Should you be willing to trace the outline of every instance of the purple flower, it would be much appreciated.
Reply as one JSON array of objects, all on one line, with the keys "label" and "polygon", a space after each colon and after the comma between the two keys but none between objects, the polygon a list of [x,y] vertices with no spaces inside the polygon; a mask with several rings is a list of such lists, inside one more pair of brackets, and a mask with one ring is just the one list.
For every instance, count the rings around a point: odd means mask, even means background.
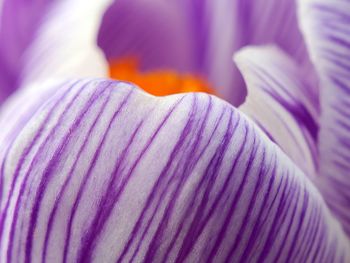
[{"label": "purple flower", "polygon": [[[109,6],[109,1],[39,1],[3,0],[0,4],[0,168],[0,262],[315,262],[350,262],[350,117],[350,3],[346,0],[249,0],[197,1],[121,0]],[[138,58],[141,73],[136,78],[151,78],[145,72],[169,69],[181,75],[191,73],[204,77],[222,99],[203,93],[184,93],[161,97],[152,96],[131,83],[107,79],[108,63],[131,55]],[[246,86],[248,94],[242,105]],[[167,85],[164,78],[158,80]]]}]

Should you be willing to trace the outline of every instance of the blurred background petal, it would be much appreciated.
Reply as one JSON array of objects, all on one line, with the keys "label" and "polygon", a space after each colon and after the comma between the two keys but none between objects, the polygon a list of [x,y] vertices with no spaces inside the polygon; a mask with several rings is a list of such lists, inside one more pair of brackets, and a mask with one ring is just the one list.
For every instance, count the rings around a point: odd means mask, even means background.
[{"label": "blurred background petal", "polygon": [[0,30],[0,103],[17,88],[30,82],[55,77],[63,76],[67,78],[81,76],[106,76],[107,72],[104,59],[96,45],[96,36],[102,15],[110,1],[106,0],[94,1],[70,0],[59,1],[51,0],[37,0],[33,1],[15,0],[4,0],[1,13]]},{"label": "blurred background petal", "polygon": [[122,0],[120,1],[115,1],[105,14],[98,37],[98,43],[105,53],[108,60],[132,56],[140,57],[140,65],[142,70],[148,70],[156,68],[161,68],[172,69],[182,72],[194,71],[194,41],[185,11],[174,1],[154,0]]},{"label": "blurred background petal", "polygon": [[319,170],[320,178],[319,183],[326,200],[344,226],[346,231],[350,236],[350,29],[349,25],[350,19],[350,2],[339,0],[299,0],[300,8],[300,14],[299,14],[301,25],[311,57],[317,71],[320,81],[320,101],[321,111],[319,141],[320,162]]},{"label": "blurred background petal", "polygon": [[239,109],[248,114],[293,161],[311,178],[315,180],[318,159],[317,146],[318,120],[319,114],[313,102],[309,100],[308,94],[309,88],[304,82],[297,65],[292,58],[287,55],[279,49],[273,46],[268,46],[264,47],[247,47],[240,50],[235,56],[235,60],[244,78],[248,88],[248,94],[245,102]]},{"label": "blurred background petal", "polygon": [[232,62],[232,54],[243,46],[251,44],[257,45],[274,43],[294,58],[310,83],[310,98],[317,104],[317,87],[313,73],[313,68],[310,64],[303,40],[298,28],[295,0],[221,0],[217,1],[187,0],[174,1],[128,0],[117,0],[105,14],[99,35],[98,44],[104,51],[109,61],[130,54],[140,57],[144,69],[156,69],[160,67],[172,68],[176,70],[187,71],[198,73],[206,77],[221,97],[236,105],[242,102],[246,93],[244,82],[239,72]]}]

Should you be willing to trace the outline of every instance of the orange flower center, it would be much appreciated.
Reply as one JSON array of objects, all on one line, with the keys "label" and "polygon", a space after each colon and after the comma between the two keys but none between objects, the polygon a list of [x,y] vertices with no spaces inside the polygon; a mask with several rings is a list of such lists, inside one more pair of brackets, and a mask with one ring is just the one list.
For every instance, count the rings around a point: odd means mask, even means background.
[{"label": "orange flower center", "polygon": [[126,57],[121,59],[116,60],[109,63],[109,73],[111,78],[134,83],[149,93],[158,96],[163,96],[173,94],[189,92],[204,92],[214,94],[214,92],[206,81],[198,75],[188,74],[180,74],[171,70],[156,70],[144,72],[139,70],[139,62],[136,58],[130,57]]}]

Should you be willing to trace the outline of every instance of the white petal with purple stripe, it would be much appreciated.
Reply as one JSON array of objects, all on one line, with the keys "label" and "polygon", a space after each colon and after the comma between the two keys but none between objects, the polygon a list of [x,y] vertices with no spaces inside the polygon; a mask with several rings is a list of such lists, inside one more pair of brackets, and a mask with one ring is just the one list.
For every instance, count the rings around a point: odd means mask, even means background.
[{"label": "white petal with purple stripe", "polygon": [[320,163],[319,172],[321,176],[318,182],[327,202],[332,209],[342,222],[347,233],[350,235],[350,30],[349,26],[350,16],[350,2],[342,0],[308,0],[306,1],[300,1],[300,17],[301,25],[312,60],[319,75],[320,82],[321,110],[319,141]]},{"label": "white petal with purple stripe", "polygon": [[303,80],[302,75],[296,63],[286,54],[276,47],[272,46],[267,46],[263,47],[245,47],[235,54],[235,60],[246,82],[248,89],[248,95],[245,102],[239,109],[251,117],[288,156],[311,178],[315,179],[318,156],[316,143],[318,130],[318,121],[319,115],[317,107],[310,98],[311,96],[311,90],[307,84]]},{"label": "white petal with purple stripe", "polygon": [[[10,127],[18,127],[18,133],[7,149],[0,157],[4,190],[1,205],[0,262],[7,262],[176,262],[217,262],[234,261],[302,262],[306,261],[327,262],[346,262],[350,257],[349,243],[315,187],[275,144],[270,141],[259,128],[233,107],[215,97],[200,93],[175,95],[161,98],[148,95],[128,84],[101,80],[84,80],[65,84],[55,91],[46,93],[49,98],[31,106],[31,116],[25,119],[15,116],[9,121]],[[21,100],[20,94],[12,99],[12,105]],[[6,136],[7,128],[0,132],[1,137]]]}]

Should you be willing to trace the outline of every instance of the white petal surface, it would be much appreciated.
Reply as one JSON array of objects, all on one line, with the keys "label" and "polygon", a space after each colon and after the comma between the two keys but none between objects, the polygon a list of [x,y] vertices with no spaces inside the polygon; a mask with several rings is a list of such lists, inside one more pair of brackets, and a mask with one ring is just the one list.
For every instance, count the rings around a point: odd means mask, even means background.
[{"label": "white petal surface", "polygon": [[[349,260],[350,245],[316,189],[300,170],[248,119],[227,103],[206,94],[182,94],[166,97],[153,97],[128,84],[101,80],[83,81],[62,85],[60,89],[45,89],[45,97],[53,90],[57,90],[32,111],[31,118],[19,120],[15,114],[10,127],[20,125],[20,130],[7,152],[1,156],[1,178],[6,178],[1,206],[0,262],[130,262],[227,262],[288,261],[345,262]],[[8,110],[22,99],[20,94],[7,105]],[[6,133],[6,129],[0,131],[1,137]]]},{"label": "white petal surface", "polygon": [[303,81],[297,65],[292,59],[276,47],[269,46],[265,47],[247,47],[236,53],[235,60],[246,82],[248,93],[245,103],[239,108],[252,118],[266,133],[308,176],[314,177],[318,158],[316,146],[318,111],[313,102],[309,100],[311,91],[305,82]]},{"label": "white petal surface", "polygon": [[301,25],[312,60],[318,72],[320,81],[321,111],[319,142],[320,161],[319,172],[321,176],[319,182],[320,186],[329,205],[343,223],[346,232],[350,235],[350,25],[350,1],[342,0],[308,0],[304,1],[299,1],[300,9],[300,16]]}]

